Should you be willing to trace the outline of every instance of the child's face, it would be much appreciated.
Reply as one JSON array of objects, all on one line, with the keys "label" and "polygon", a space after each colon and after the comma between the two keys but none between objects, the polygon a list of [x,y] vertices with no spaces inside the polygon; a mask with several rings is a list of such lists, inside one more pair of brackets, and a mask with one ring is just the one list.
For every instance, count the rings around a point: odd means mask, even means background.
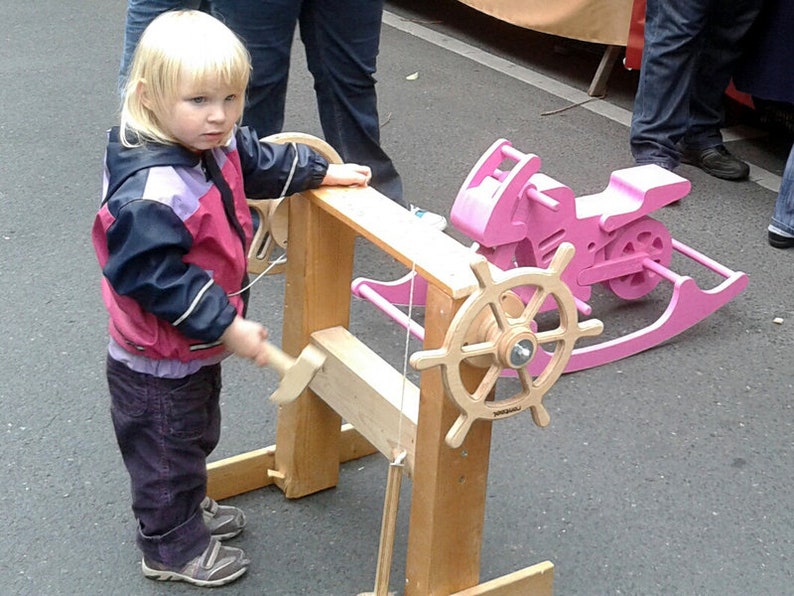
[{"label": "child's face", "polygon": [[228,141],[235,125],[241,116],[244,103],[244,90],[231,88],[219,80],[211,80],[196,82],[188,80],[180,84],[172,104],[160,118],[160,124],[171,136],[188,149],[198,152],[225,145]]}]

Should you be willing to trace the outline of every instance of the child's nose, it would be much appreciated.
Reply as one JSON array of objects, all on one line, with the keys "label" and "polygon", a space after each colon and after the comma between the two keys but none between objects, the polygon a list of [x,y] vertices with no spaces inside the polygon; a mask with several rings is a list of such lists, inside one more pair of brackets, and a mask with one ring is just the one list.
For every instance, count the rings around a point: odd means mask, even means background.
[{"label": "child's nose", "polygon": [[211,110],[210,109],[209,117],[211,121],[224,121],[226,118],[226,110],[224,105],[220,104],[214,104]]}]

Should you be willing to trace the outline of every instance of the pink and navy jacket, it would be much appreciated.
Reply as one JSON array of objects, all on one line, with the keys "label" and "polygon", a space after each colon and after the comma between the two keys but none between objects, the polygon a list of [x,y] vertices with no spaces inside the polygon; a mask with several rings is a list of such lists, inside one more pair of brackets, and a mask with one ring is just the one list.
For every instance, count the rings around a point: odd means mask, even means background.
[{"label": "pink and navy jacket", "polygon": [[[102,296],[110,316],[109,327],[112,349],[114,343],[136,357],[182,362],[220,360],[225,350],[218,340],[237,314],[245,314],[243,295],[228,296],[241,290],[247,278],[247,254],[252,235],[252,220],[245,198],[275,198],[319,186],[329,166],[323,158],[304,145],[260,143],[252,130],[239,127],[228,146],[197,154],[179,146],[152,144],[131,148],[121,145],[118,128],[111,129],[105,157],[102,204],[92,228],[92,239],[103,274]],[[224,179],[217,181],[217,168]]]}]

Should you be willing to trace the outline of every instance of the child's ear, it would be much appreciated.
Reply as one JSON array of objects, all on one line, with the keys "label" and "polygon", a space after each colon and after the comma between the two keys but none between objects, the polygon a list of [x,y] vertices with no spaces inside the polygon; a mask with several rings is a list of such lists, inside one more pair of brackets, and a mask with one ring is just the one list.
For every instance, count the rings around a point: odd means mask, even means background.
[{"label": "child's ear", "polygon": [[152,109],[152,102],[147,92],[147,87],[145,79],[140,79],[137,83],[135,88],[135,92],[140,98],[141,104],[147,109],[151,111]]}]

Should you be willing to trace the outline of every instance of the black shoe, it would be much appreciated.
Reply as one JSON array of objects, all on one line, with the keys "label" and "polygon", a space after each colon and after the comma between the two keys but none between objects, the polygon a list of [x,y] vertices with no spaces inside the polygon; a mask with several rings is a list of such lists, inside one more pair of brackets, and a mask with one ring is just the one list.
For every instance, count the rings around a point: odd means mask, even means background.
[{"label": "black shoe", "polygon": [[749,165],[734,156],[722,145],[699,150],[684,150],[681,154],[681,162],[693,165],[713,176],[723,179],[736,181],[748,179],[750,169]]},{"label": "black shoe", "polygon": [[790,248],[794,247],[794,237],[783,236],[772,231],[768,231],[768,241],[771,246],[779,249],[783,249]]}]

